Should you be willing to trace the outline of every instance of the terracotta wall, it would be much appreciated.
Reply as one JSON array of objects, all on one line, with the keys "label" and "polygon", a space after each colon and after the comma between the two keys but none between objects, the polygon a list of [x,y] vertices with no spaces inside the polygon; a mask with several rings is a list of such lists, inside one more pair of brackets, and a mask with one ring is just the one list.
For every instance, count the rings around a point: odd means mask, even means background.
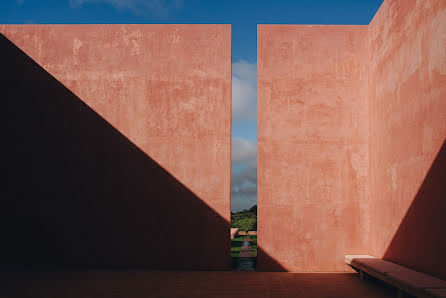
[{"label": "terracotta wall", "polygon": [[371,214],[370,252],[375,255],[436,276],[446,280],[446,239],[445,235],[446,219],[446,64],[446,0],[400,1],[386,0],[369,25],[370,71],[370,113],[371,125],[370,142]]},{"label": "terracotta wall", "polygon": [[258,25],[258,245],[263,249],[259,253],[258,266],[260,270],[281,270],[264,258],[267,253],[286,270],[309,271],[339,271],[348,270],[344,263],[344,255],[351,253],[367,253],[369,234],[369,201],[370,197],[368,175],[369,156],[368,141],[369,135],[368,92],[367,26],[360,26]]},{"label": "terracotta wall", "polygon": [[[0,263],[13,265],[74,265],[112,267],[134,266],[169,269],[229,269],[231,32],[229,25],[0,25],[0,43],[3,144],[1,150],[2,168],[6,176],[0,189],[0,231],[2,238]],[[444,228],[446,224],[446,111],[446,2],[442,0],[404,1],[386,0],[369,26],[291,26],[259,25],[258,30],[258,264],[260,270],[348,271],[343,261],[344,254],[370,253],[446,280]]]},{"label": "terracotta wall", "polygon": [[[385,0],[369,26],[258,26],[258,186],[259,246],[287,270],[344,270],[343,254],[369,253],[446,280],[446,241],[444,236],[446,205],[446,2],[441,0],[413,1]],[[260,254],[258,264],[262,270],[277,269]]]},{"label": "terracotta wall", "polygon": [[2,234],[1,263],[31,265],[140,266],[154,268],[225,269],[230,267],[229,242],[230,216],[231,70],[231,25],[1,25],[0,33],[3,138],[2,169],[8,176],[1,191]]}]

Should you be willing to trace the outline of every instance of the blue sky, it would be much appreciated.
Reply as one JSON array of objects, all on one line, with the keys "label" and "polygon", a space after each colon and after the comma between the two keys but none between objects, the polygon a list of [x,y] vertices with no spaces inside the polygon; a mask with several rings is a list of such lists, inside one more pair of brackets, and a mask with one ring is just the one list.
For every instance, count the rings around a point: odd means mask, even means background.
[{"label": "blue sky", "polygon": [[272,1],[252,0],[94,0],[3,0],[0,3],[0,24],[20,24],[31,23],[40,24],[121,23],[178,23],[232,24],[232,38],[233,88],[232,101],[233,109],[232,136],[233,140],[232,153],[232,212],[251,207],[256,203],[256,134],[256,98],[257,24],[368,24],[384,0],[278,0]]}]

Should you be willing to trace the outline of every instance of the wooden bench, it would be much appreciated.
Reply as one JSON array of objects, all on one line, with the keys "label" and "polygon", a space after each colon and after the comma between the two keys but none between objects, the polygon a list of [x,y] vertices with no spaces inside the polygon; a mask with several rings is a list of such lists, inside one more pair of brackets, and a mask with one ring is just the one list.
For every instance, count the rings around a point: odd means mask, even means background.
[{"label": "wooden bench", "polygon": [[404,292],[417,297],[446,297],[446,281],[444,281],[426,274],[418,272],[397,264],[367,255],[345,255],[345,263],[358,270],[361,279],[364,279],[364,273],[371,275],[393,286],[398,289],[398,297],[403,297]]}]

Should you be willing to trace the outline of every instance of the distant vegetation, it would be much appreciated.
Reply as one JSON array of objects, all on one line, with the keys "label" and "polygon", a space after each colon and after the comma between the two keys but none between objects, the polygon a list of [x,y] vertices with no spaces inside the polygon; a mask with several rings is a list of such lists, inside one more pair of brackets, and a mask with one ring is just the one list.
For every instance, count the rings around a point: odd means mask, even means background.
[{"label": "distant vegetation", "polygon": [[234,228],[238,228],[243,231],[256,231],[257,229],[257,205],[252,206],[249,210],[245,210],[235,213],[231,213],[231,227]]}]

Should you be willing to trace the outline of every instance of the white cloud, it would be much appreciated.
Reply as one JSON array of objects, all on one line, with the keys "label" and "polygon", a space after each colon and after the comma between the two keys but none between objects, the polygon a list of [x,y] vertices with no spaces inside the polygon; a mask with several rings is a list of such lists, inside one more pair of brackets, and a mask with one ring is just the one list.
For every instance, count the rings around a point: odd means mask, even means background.
[{"label": "white cloud", "polygon": [[234,121],[246,121],[256,119],[257,83],[257,76],[256,63],[251,63],[241,60],[240,61],[232,64],[232,116]]},{"label": "white cloud", "polygon": [[255,166],[250,166],[238,173],[233,173],[231,179],[231,189],[233,193],[235,193],[243,191],[250,189],[257,184],[257,167]]},{"label": "white cloud", "polygon": [[257,79],[257,75],[256,62],[250,63],[246,61],[242,60],[238,61],[240,62],[233,63],[232,68],[232,73],[239,78],[249,82],[250,83],[255,84]]},{"label": "white cloud", "polygon": [[183,0],[70,0],[71,6],[75,8],[80,8],[86,3],[107,3],[119,10],[129,10],[133,13],[138,14],[151,14],[157,16],[164,17],[168,15],[172,10],[176,10],[180,9],[183,3]]},{"label": "white cloud", "polygon": [[257,146],[255,142],[246,140],[241,138],[234,138],[232,141],[231,156],[232,164],[247,165],[251,166],[256,165],[257,153]]},{"label": "white cloud", "polygon": [[231,211],[237,211],[249,208],[256,204],[257,198],[257,166],[256,162],[257,156],[257,146],[255,142],[239,138],[235,138],[232,142],[232,165],[241,168],[232,172],[231,179]]},{"label": "white cloud", "polygon": [[231,211],[239,211],[244,209],[248,209],[257,203],[257,166],[250,166],[238,173],[233,173],[231,179]]}]

